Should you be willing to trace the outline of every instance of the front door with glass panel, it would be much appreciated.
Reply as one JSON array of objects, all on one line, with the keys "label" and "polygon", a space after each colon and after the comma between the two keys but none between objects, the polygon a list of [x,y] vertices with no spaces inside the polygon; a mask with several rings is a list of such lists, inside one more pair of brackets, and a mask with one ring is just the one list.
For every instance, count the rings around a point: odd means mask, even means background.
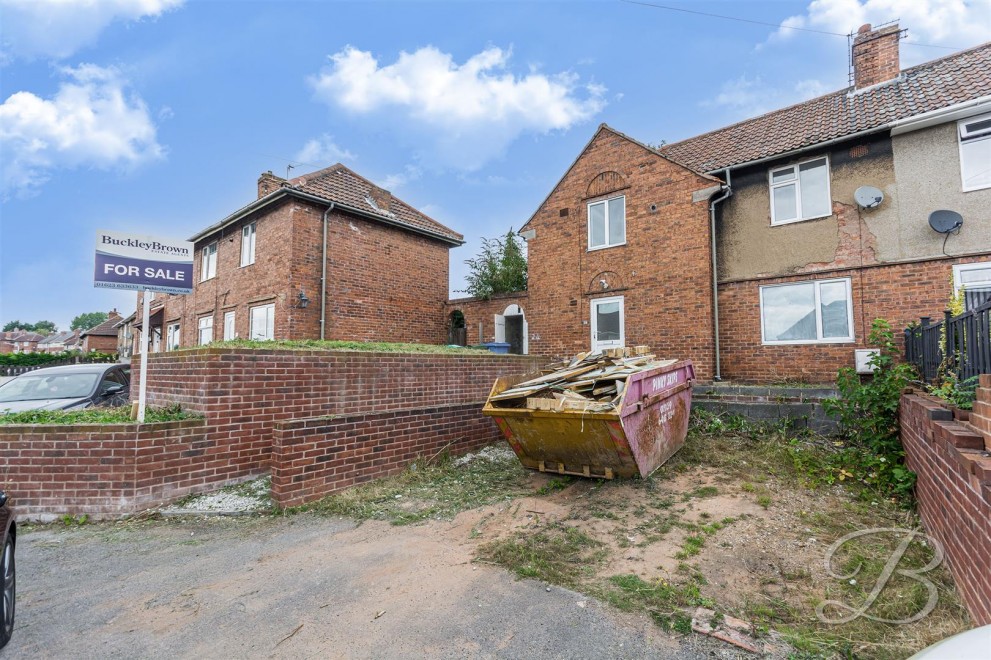
[{"label": "front door with glass panel", "polygon": [[591,318],[592,350],[599,350],[609,348],[620,348],[625,345],[624,326],[623,297],[598,298],[591,301]]}]

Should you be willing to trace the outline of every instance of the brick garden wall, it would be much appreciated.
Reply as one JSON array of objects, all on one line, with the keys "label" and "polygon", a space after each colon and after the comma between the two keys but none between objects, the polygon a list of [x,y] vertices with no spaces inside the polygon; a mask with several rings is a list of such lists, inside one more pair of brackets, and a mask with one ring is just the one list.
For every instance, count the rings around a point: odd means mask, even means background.
[{"label": "brick garden wall", "polygon": [[28,518],[51,518],[61,513],[85,514],[95,517],[127,513],[164,503],[202,489],[204,485],[218,486],[236,479],[238,470],[231,454],[232,448],[209,439],[205,419],[146,424],[78,425],[5,425],[0,428],[0,487],[8,493],[17,515]]},{"label": "brick garden wall", "polygon": [[918,474],[916,492],[919,513],[928,532],[940,541],[946,552],[946,559],[959,592],[976,625],[991,624],[991,452],[991,374],[981,378],[978,398],[970,423],[955,422],[950,411],[935,399],[920,395],[903,395],[900,408],[901,436],[906,452],[908,466]]},{"label": "brick garden wall", "polygon": [[275,424],[272,463],[272,497],[279,506],[294,506],[310,502],[332,493],[372,479],[398,473],[419,456],[430,458],[445,450],[455,454],[463,453],[501,439],[498,427],[488,418],[480,416],[478,404],[470,403],[405,410],[292,420]]},{"label": "brick garden wall", "polygon": [[[854,366],[854,349],[867,347],[867,338],[874,318],[883,318],[891,322],[898,343],[903,341],[902,331],[909,323],[918,322],[921,316],[939,316],[948,302],[953,265],[981,260],[972,257],[834,270],[791,276],[723,283],[719,285],[721,361],[723,379],[746,383],[797,381],[811,383],[834,383],[840,367]],[[851,277],[855,342],[838,344],[762,345],[759,287],[764,285],[840,277]]]}]

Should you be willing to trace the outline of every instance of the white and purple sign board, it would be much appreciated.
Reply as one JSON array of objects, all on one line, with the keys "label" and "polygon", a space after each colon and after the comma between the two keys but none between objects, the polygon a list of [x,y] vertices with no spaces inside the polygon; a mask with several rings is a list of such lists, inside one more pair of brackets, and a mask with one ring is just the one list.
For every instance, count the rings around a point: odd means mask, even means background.
[{"label": "white and purple sign board", "polygon": [[193,287],[193,243],[113,231],[97,230],[94,283],[99,288],[130,289],[179,294],[191,294]]}]

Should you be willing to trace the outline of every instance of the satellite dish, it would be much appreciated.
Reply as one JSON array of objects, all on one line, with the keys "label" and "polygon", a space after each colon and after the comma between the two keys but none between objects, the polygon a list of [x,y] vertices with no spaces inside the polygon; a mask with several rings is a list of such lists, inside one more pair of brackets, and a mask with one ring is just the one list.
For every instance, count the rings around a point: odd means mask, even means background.
[{"label": "satellite dish", "polygon": [[854,196],[856,202],[861,208],[868,209],[872,209],[880,205],[884,198],[883,192],[878,188],[871,186],[861,186],[855,191]]},{"label": "satellite dish", "polygon": [[938,210],[933,212],[929,216],[929,223],[932,229],[938,233],[945,234],[958,230],[963,225],[963,218],[959,213],[949,210]]}]

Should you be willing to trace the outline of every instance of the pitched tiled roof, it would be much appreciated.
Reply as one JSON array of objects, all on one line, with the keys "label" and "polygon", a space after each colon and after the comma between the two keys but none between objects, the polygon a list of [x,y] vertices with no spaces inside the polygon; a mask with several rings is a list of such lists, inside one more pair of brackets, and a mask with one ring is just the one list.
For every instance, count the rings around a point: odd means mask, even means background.
[{"label": "pitched tiled roof", "polygon": [[118,315],[110,317],[103,322],[82,332],[80,336],[83,337],[91,335],[98,336],[117,336],[118,332],[115,326],[122,318]]},{"label": "pitched tiled roof", "polygon": [[861,132],[884,127],[891,122],[947,107],[991,94],[991,41],[974,48],[904,70],[897,79],[858,91],[848,88],[723,128],[662,147],[660,151],[672,159],[700,172],[708,172],[785,153]]},{"label": "pitched tiled roof", "polygon": [[381,208],[373,201],[373,191],[381,189],[343,165],[339,163],[323,170],[293,178],[288,182],[297,190],[379,216],[386,220],[441,235],[454,241],[463,241],[463,236],[455,232],[395,197],[391,197],[388,209]]}]

